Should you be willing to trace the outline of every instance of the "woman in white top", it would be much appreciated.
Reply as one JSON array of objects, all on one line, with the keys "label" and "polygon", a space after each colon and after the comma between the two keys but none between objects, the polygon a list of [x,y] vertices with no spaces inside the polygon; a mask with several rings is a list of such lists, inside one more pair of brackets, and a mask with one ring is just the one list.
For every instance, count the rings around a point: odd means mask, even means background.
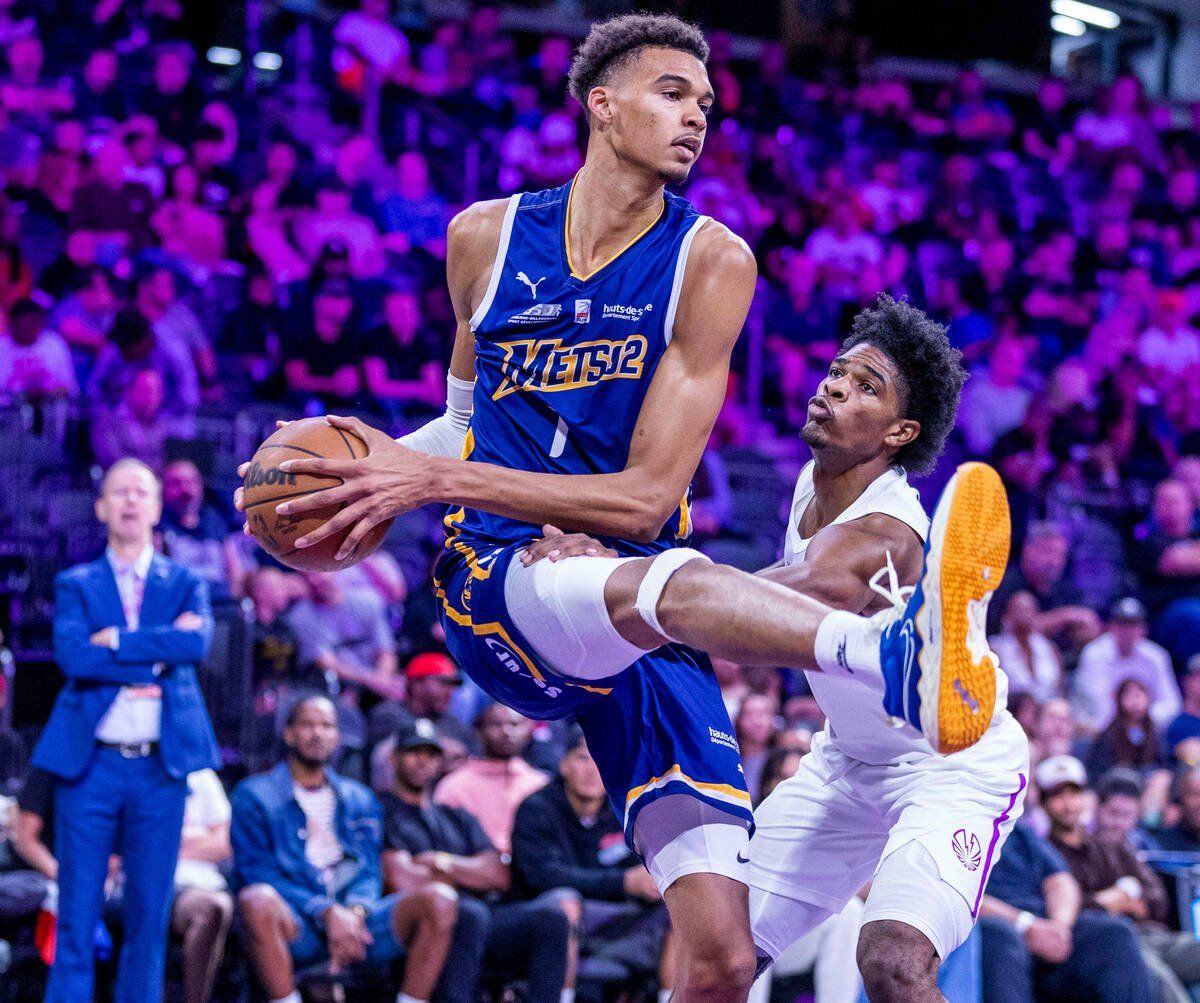
[{"label": "woman in white top", "polygon": [[999,658],[1001,666],[1008,678],[1010,693],[1031,693],[1040,703],[1062,694],[1062,659],[1053,642],[1036,630],[1035,623],[1039,608],[1038,601],[1030,591],[1018,591],[1011,596],[1003,613],[1003,634],[989,638],[989,645]]},{"label": "woman in white top", "polygon": [[230,831],[231,807],[221,783],[214,770],[206,769],[189,774],[179,858],[175,876],[176,893],[171,912],[171,932],[182,940],[185,1003],[204,1003],[211,999],[215,977],[221,960],[233,911],[233,903],[219,865],[231,858]]}]

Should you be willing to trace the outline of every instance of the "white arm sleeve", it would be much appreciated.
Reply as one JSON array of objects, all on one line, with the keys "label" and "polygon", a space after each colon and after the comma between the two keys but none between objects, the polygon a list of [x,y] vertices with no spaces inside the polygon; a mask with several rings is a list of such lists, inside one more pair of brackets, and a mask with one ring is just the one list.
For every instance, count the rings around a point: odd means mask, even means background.
[{"label": "white arm sleeve", "polygon": [[473,395],[474,381],[463,381],[448,373],[447,378],[447,405],[445,413],[412,432],[398,439],[400,443],[418,452],[457,459],[461,457],[473,409]]}]

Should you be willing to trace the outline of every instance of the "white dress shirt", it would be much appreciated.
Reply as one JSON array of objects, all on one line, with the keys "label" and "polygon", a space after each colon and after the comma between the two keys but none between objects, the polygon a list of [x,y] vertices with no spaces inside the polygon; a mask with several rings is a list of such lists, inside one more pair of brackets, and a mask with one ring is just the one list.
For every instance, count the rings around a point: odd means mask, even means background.
[{"label": "white dress shirt", "polygon": [[[155,685],[123,686],[98,725],[95,734],[98,741],[117,743],[132,743],[159,740],[161,735],[161,715],[162,707],[161,688]],[[141,604],[154,549],[148,544],[132,565],[124,565],[117,557],[110,546],[105,554],[113,570],[125,615],[125,628],[135,631],[139,625]]]}]

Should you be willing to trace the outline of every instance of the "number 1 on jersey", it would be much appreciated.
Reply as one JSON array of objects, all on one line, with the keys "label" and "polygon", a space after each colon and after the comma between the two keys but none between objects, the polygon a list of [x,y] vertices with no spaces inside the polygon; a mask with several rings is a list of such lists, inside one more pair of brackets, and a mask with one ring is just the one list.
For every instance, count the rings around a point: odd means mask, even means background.
[{"label": "number 1 on jersey", "polygon": [[557,458],[561,456],[564,450],[566,444],[569,428],[565,421],[560,417],[558,421],[554,437],[550,448],[549,455],[552,458]]}]

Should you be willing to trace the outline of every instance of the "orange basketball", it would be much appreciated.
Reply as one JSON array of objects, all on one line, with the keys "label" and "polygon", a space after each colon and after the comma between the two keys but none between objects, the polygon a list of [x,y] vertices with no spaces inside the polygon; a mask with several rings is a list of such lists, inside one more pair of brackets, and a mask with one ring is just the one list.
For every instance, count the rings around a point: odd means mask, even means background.
[{"label": "orange basketball", "polygon": [[303,571],[335,571],[356,564],[379,548],[392,523],[391,519],[375,527],[343,561],[336,561],[335,555],[352,526],[307,548],[297,549],[294,542],[335,516],[343,505],[335,504],[297,515],[279,515],[275,505],[285,500],[299,498],[341,483],[336,477],[289,473],[279,470],[279,464],[289,459],[314,458],[343,459],[364,457],[368,451],[365,442],[353,432],[330,425],[322,416],[292,422],[276,430],[258,449],[245,476],[243,505],[250,530],[264,550],[289,567]]}]

